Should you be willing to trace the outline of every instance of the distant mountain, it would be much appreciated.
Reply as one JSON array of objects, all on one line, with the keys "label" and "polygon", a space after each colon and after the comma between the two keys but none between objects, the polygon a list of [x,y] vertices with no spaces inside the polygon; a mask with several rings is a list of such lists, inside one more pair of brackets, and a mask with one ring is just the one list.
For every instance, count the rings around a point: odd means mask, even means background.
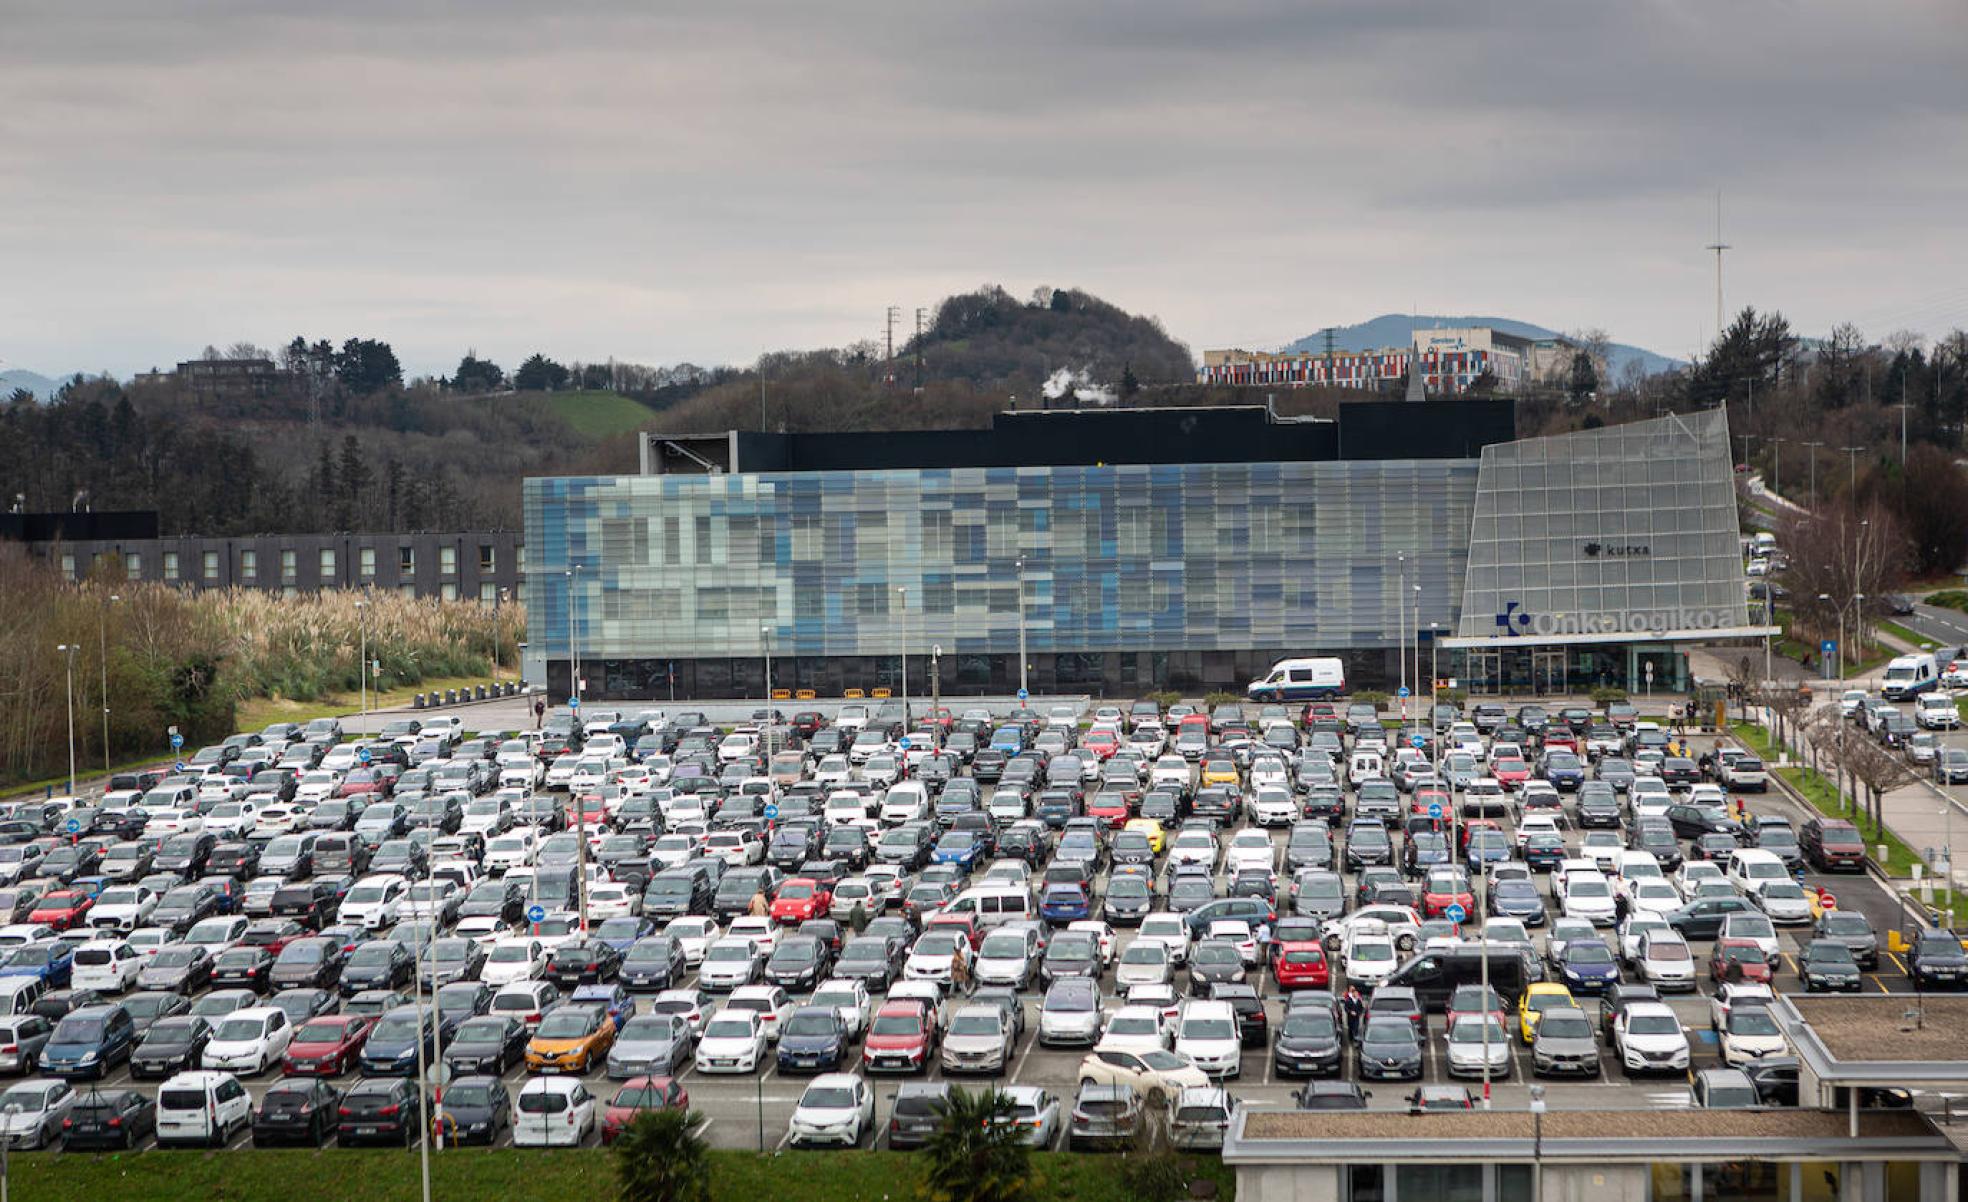
[{"label": "distant mountain", "polygon": [[[1557,337],[1558,331],[1519,320],[1501,317],[1386,314],[1362,323],[1338,328],[1334,333],[1334,344],[1337,349],[1356,351],[1411,344],[1413,329],[1485,326],[1529,338]],[[1615,379],[1620,378],[1628,362],[1637,360],[1648,375],[1686,366],[1684,362],[1633,345],[1612,343],[1609,370]],[[1292,342],[1285,350],[1295,352],[1317,352],[1326,347],[1324,330]]]},{"label": "distant mountain", "polygon": [[0,370],[0,399],[11,396],[14,391],[25,388],[42,401],[51,399],[60,386],[60,381],[43,376],[37,373],[20,369]]}]

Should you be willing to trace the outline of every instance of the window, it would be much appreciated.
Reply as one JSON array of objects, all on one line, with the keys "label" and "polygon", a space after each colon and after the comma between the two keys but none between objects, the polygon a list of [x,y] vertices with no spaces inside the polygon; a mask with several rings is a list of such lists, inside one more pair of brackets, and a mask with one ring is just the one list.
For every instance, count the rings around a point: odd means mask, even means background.
[{"label": "window", "polygon": [[446,601],[454,601],[458,599],[458,588],[455,582],[446,582],[442,583],[440,591],[442,599]]},{"label": "window", "polygon": [[415,547],[405,545],[399,547],[399,575],[405,577],[414,575],[416,568],[416,558]]},{"label": "window", "polygon": [[365,582],[373,581],[376,575],[376,550],[372,547],[364,547],[359,550],[359,570],[360,578]]},{"label": "window", "polygon": [[417,597],[417,593],[416,586],[412,583],[403,583],[398,586],[399,595],[408,599],[413,599]]},{"label": "window", "polygon": [[207,550],[202,553],[202,570],[203,578],[209,582],[216,582],[220,575],[220,569],[219,552],[215,550]]},{"label": "window", "polygon": [[457,549],[453,546],[444,546],[439,548],[439,570],[441,576],[455,576],[457,572]]},{"label": "window", "polygon": [[318,571],[319,579],[322,584],[329,584],[335,580],[337,573],[336,551],[332,548],[323,548],[319,551],[318,560]]},{"label": "window", "polygon": [[142,558],[140,553],[130,552],[124,554],[124,568],[126,579],[140,579],[142,574]]},{"label": "window", "polygon": [[257,552],[252,550],[243,550],[240,555],[240,577],[242,581],[252,582],[257,580]]},{"label": "window", "polygon": [[479,601],[483,604],[496,605],[498,601],[498,587],[494,581],[483,581],[479,587]]},{"label": "window", "polygon": [[490,573],[496,571],[496,554],[495,547],[490,544],[480,544],[478,551],[478,563],[479,571],[483,573]]},{"label": "window", "polygon": [[163,577],[166,581],[174,582],[180,579],[180,573],[179,556],[177,552],[164,552],[163,557]]},{"label": "window", "polygon": [[63,554],[60,558],[60,570],[64,577],[73,580],[76,575],[76,565],[74,555],[70,554]]}]

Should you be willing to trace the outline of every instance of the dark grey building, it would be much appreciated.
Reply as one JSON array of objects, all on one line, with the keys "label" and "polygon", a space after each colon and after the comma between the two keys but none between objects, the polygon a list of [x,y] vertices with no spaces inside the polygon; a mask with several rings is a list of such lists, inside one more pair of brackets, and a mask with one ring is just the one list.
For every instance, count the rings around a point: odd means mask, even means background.
[{"label": "dark grey building", "polygon": [[525,570],[523,537],[515,531],[398,534],[382,533],[262,535],[240,537],[54,538],[26,540],[30,553],[52,564],[70,580],[84,576],[102,559],[119,565],[127,578],[202,588],[252,588],[292,595],[325,589],[369,588],[398,591],[410,596],[479,600],[488,604],[518,598]]}]

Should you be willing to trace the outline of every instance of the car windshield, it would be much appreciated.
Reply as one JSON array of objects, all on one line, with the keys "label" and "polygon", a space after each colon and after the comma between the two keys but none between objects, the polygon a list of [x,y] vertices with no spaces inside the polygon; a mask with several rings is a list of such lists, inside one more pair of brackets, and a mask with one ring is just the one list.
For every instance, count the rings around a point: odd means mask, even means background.
[{"label": "car windshield", "polygon": [[585,1008],[568,1007],[552,1011],[541,1020],[537,1033],[541,1039],[561,1039],[582,1038],[591,1033],[596,1025],[593,1013]]},{"label": "car windshield", "polygon": [[1815,964],[1854,964],[1855,960],[1852,951],[1844,945],[1819,941],[1812,944],[1806,948],[1806,959]]},{"label": "car windshield", "polygon": [[1681,1030],[1679,1020],[1670,1014],[1634,1014],[1629,1017],[1627,1028],[1630,1034],[1645,1035],[1669,1035],[1680,1034]]},{"label": "car windshield", "polygon": [[265,1021],[260,1018],[228,1018],[217,1025],[214,1036],[215,1040],[221,1042],[238,1042],[258,1040],[265,1032]]},{"label": "car windshield", "polygon": [[856,1104],[854,1092],[851,1088],[832,1086],[813,1086],[808,1088],[798,1104],[802,1108],[836,1110],[853,1108]]},{"label": "car windshield", "polygon": [[809,1006],[798,1011],[786,1022],[781,1036],[831,1036],[837,1032],[838,1017],[833,1011],[813,1006]]},{"label": "car windshield", "polygon": [[1566,960],[1573,964],[1612,964],[1614,959],[1611,950],[1604,944],[1595,939],[1567,945],[1565,953]]},{"label": "car windshield", "polygon": [[1731,1009],[1728,1019],[1728,1029],[1733,1034],[1755,1036],[1774,1036],[1780,1033],[1777,1023],[1767,1011],[1760,1007],[1737,1006]]},{"label": "car windshield", "polygon": [[960,1012],[952,1021],[949,1031],[950,1035],[998,1036],[1001,1032],[999,1015],[993,1014]]},{"label": "car windshield", "polygon": [[1592,1036],[1591,1022],[1580,1013],[1547,1015],[1540,1021],[1539,1032],[1541,1037],[1588,1039]]},{"label": "car windshield", "polygon": [[717,1039],[750,1038],[756,1029],[755,1025],[745,1018],[737,1016],[723,1017],[713,1017],[705,1028],[704,1039]]},{"label": "car windshield", "polygon": [[1184,1023],[1181,1030],[1182,1037],[1186,1039],[1215,1040],[1236,1039],[1236,1028],[1233,1020],[1218,1018],[1195,1018]]}]

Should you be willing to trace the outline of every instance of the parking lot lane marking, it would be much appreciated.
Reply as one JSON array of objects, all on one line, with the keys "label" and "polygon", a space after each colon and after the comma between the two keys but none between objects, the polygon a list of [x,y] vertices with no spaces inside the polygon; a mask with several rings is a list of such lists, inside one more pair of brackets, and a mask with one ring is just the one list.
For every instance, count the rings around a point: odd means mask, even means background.
[{"label": "parking lot lane marking", "polygon": [[1899,955],[1889,951],[1887,955],[1899,969],[1901,973],[1909,975],[1906,965]]},{"label": "parking lot lane marking", "polygon": [[1023,1072],[1027,1061],[1032,1052],[1038,1045],[1037,1032],[1028,1033],[1025,1049],[1020,1054],[1010,1075],[1010,1080],[1014,1083],[1018,1083]]},{"label": "parking lot lane marking", "polygon": [[1868,979],[1879,988],[1881,992],[1890,994],[1891,991],[1883,980],[1876,974],[1868,974]]}]

